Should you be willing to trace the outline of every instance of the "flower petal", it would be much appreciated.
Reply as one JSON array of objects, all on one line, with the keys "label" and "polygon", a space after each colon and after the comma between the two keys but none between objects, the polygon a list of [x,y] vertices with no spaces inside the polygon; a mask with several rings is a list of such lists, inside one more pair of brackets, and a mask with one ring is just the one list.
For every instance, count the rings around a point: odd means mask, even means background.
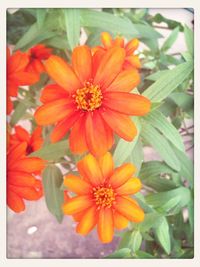
[{"label": "flower petal", "polygon": [[101,115],[110,128],[112,128],[113,131],[122,138],[126,140],[127,141],[132,141],[133,139],[137,134],[137,130],[134,124],[130,118],[126,115],[113,111],[109,109],[106,109],[105,112],[102,112]]},{"label": "flower petal", "polygon": [[8,188],[8,190],[10,190],[16,193],[18,196],[27,200],[37,200],[42,197],[41,191],[37,191],[34,187],[22,187],[11,185],[9,185]]},{"label": "flower petal", "polygon": [[92,72],[92,57],[90,48],[88,46],[84,45],[85,46],[79,46],[75,48],[74,49],[72,55],[72,62],[73,68],[77,76],[82,83],[83,84],[91,78]]},{"label": "flower petal", "polygon": [[17,213],[21,212],[25,210],[25,205],[23,199],[20,197],[14,192],[10,190],[8,190],[7,195],[7,204],[9,208],[13,210],[13,211]]},{"label": "flower petal", "polygon": [[97,223],[97,211],[95,206],[89,208],[82,217],[79,222],[76,229],[77,233],[84,235],[86,235],[94,228]]},{"label": "flower petal", "polygon": [[64,177],[64,185],[71,191],[79,195],[85,195],[89,193],[90,193],[91,189],[91,185],[89,184],[84,180],[79,177],[72,174],[69,174]]},{"label": "flower petal", "polygon": [[94,54],[92,57],[92,77],[94,78],[96,74],[96,72],[104,55],[106,51],[104,49],[100,48],[98,48],[98,49]]},{"label": "flower petal", "polygon": [[68,202],[63,205],[63,213],[68,215],[72,215],[80,212],[87,209],[93,205],[93,203],[89,197],[90,196],[83,195],[81,196],[79,196],[71,198]]},{"label": "flower petal", "polygon": [[72,92],[77,89],[81,87],[81,84],[77,77],[69,65],[61,58],[55,55],[51,55],[48,60],[44,63],[45,65],[46,70],[50,77],[59,85],[64,88],[69,92]]},{"label": "flower petal", "polygon": [[45,166],[45,161],[39,158],[33,157],[29,157],[31,158],[24,158],[16,161],[16,162],[12,164],[12,170],[14,171],[18,171],[32,173],[38,172],[42,170]]},{"label": "flower petal", "polygon": [[101,41],[103,44],[105,48],[109,48],[112,47],[113,42],[112,41],[112,36],[107,32],[102,32],[101,35]]},{"label": "flower petal", "polygon": [[113,214],[114,223],[114,227],[115,227],[119,230],[121,230],[127,227],[128,225],[129,220],[118,212],[116,210]]},{"label": "flower petal", "polygon": [[84,179],[89,182],[93,185],[98,185],[104,182],[104,178],[103,176],[100,168],[98,162],[95,157],[90,154],[89,154],[86,156],[81,160],[77,163],[77,167],[79,172]]},{"label": "flower petal", "polygon": [[150,111],[151,103],[147,98],[141,95],[128,93],[126,92],[108,92],[104,94],[104,105],[111,109],[121,113],[136,116],[142,116],[146,114]]},{"label": "flower petal", "polygon": [[22,52],[18,50],[19,51],[17,51],[8,58],[7,66],[8,68],[8,74],[24,70],[24,69],[27,65],[29,61],[29,56],[25,53]]},{"label": "flower petal", "polygon": [[113,238],[114,230],[113,214],[112,209],[108,208],[103,209],[102,207],[99,212],[99,217],[97,227],[98,234],[99,238],[103,243],[107,243],[111,242]]},{"label": "flower petal", "polygon": [[8,168],[10,168],[14,163],[15,165],[16,161],[24,157],[25,157],[26,153],[26,150],[27,146],[26,142],[23,142],[11,148],[8,153],[8,158],[7,160],[8,164]]},{"label": "flower petal", "polygon": [[126,57],[125,62],[123,66],[125,69],[136,68],[136,69],[140,69],[141,67],[141,63],[139,57],[136,55],[133,55]]},{"label": "flower petal", "polygon": [[36,121],[38,125],[48,125],[53,124],[64,119],[65,117],[70,115],[74,112],[73,108],[73,104],[71,104],[70,100],[66,99],[60,99],[48,103],[41,106],[37,109],[34,115]]},{"label": "flower petal", "polygon": [[15,129],[15,135],[18,140],[24,142],[22,141],[29,143],[30,137],[29,133],[22,127],[20,126],[16,126],[14,127]]},{"label": "flower petal", "polygon": [[114,164],[111,153],[107,152],[104,156],[98,158],[98,162],[101,170],[104,177],[104,178],[108,178],[112,175],[114,168]]},{"label": "flower petal", "polygon": [[96,157],[104,155],[111,147],[113,143],[114,142],[110,141],[113,137],[112,131],[109,130],[105,125],[105,123],[98,113],[98,111],[96,111],[92,113],[89,112],[87,115],[85,127],[85,133],[86,141],[89,151]]},{"label": "flower petal", "polygon": [[103,88],[101,89],[106,89],[116,77],[122,68],[125,56],[125,50],[119,47],[112,47],[114,48],[110,48],[103,56],[96,73],[94,80],[94,84],[98,84]]},{"label": "flower petal", "polygon": [[125,48],[126,50],[126,55],[130,55],[133,54],[134,51],[138,48],[139,44],[139,40],[135,38],[131,40],[126,44]]},{"label": "flower petal", "polygon": [[26,172],[15,171],[11,172],[13,171],[8,171],[8,183],[14,185],[19,186],[23,186],[21,187],[26,186],[26,187],[29,186],[34,186],[35,184],[35,177],[30,174]]},{"label": "flower petal", "polygon": [[30,85],[34,84],[39,81],[39,75],[34,73],[30,73],[26,71],[19,71],[21,72],[16,72],[11,75],[9,75],[9,80],[11,80],[17,84],[18,85],[24,86],[26,85]]},{"label": "flower petal", "polygon": [[117,202],[115,205],[115,209],[121,214],[129,220],[135,222],[142,222],[144,219],[144,211],[137,205],[133,202],[126,198],[122,197],[117,197],[116,202]]},{"label": "flower petal", "polygon": [[130,179],[125,183],[121,186],[116,189],[116,192],[120,195],[129,195],[137,193],[141,189],[142,185],[140,179],[136,178],[132,178]]},{"label": "flower petal", "polygon": [[41,102],[44,103],[50,102],[56,100],[63,98],[67,98],[69,97],[69,93],[63,88],[56,84],[49,84],[51,85],[47,85],[42,91],[40,99]]},{"label": "flower petal", "polygon": [[117,76],[107,89],[107,91],[114,91],[129,92],[134,88],[140,83],[140,76],[138,70],[133,68],[131,69],[125,70],[119,73]]},{"label": "flower petal", "polygon": [[109,182],[111,183],[112,187],[116,188],[121,186],[127,182],[132,176],[135,173],[136,169],[131,163],[125,163],[119,167],[115,169],[113,174],[110,178]]}]

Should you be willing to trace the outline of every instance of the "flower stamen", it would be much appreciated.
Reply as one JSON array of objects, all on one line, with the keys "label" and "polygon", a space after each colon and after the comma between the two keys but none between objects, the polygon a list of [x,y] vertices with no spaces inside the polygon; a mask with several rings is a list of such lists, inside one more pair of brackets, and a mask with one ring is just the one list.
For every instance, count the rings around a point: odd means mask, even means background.
[{"label": "flower stamen", "polygon": [[108,208],[112,207],[113,203],[115,200],[115,194],[114,190],[110,187],[99,186],[95,188],[93,188],[93,194],[94,200],[99,209],[103,207],[107,207]]}]

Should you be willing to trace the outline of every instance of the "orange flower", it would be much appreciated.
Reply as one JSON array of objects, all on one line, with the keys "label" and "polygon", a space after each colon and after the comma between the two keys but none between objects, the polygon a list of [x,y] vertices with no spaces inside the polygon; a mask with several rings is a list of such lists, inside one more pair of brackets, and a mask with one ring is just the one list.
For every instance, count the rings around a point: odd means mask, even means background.
[{"label": "orange flower", "polygon": [[31,136],[23,127],[19,126],[15,126],[14,129],[15,129],[15,133],[10,136],[10,144],[13,145],[20,144],[18,143],[24,142],[27,144],[26,151],[26,155],[28,155],[33,152],[41,148],[43,143],[42,132],[42,128],[40,127],[36,127]]},{"label": "orange flower", "polygon": [[9,208],[18,213],[25,209],[25,205],[24,200],[38,200],[43,194],[42,189],[42,185],[40,180],[35,178],[34,173],[40,172],[44,167],[44,161],[38,158],[32,157],[26,157],[26,152],[27,144],[24,142],[17,145],[13,146],[12,145],[8,151],[7,158],[7,204]]},{"label": "orange flower", "polygon": [[129,163],[124,164],[114,170],[113,162],[111,154],[108,151],[104,156],[99,158],[98,160],[90,154],[84,157],[77,165],[81,177],[70,174],[64,177],[64,184],[67,188],[78,195],[71,198],[63,205],[63,212],[68,215],[72,215],[78,223],[76,231],[82,235],[86,235],[97,225],[98,236],[103,243],[107,243],[112,241],[114,232],[114,228],[122,229],[127,227],[128,221],[132,221],[138,223],[144,221],[144,213],[136,201],[128,196],[128,195],[137,193],[141,188],[141,183],[139,179],[134,177],[135,167]]},{"label": "orange flower", "polygon": [[13,105],[10,97],[16,97],[18,93],[18,87],[20,86],[33,84],[38,81],[38,76],[32,73],[28,73],[25,69],[29,62],[29,58],[27,54],[20,51],[16,51],[13,55],[10,55],[10,51],[8,47],[7,50],[7,114],[10,114],[13,108]]},{"label": "orange flower", "polygon": [[105,51],[112,47],[118,46],[125,49],[126,57],[125,56],[125,61],[123,65],[123,68],[126,69],[134,68],[139,69],[141,68],[141,64],[140,60],[138,56],[134,54],[139,45],[139,43],[138,39],[134,39],[130,40],[126,45],[123,38],[121,37],[116,37],[116,39],[112,39],[112,36],[107,32],[102,32],[101,35],[101,39],[103,46],[104,47],[98,46],[94,48],[93,47],[93,51],[99,51],[97,50]]},{"label": "orange flower", "polygon": [[29,49],[28,53],[29,57],[29,63],[26,68],[27,71],[31,73],[35,73],[35,74],[39,75],[43,72],[45,72],[45,69],[43,64],[43,60],[45,60],[49,58],[52,53],[52,49],[51,48],[47,48],[46,46],[42,44],[39,44]]},{"label": "orange flower", "polygon": [[100,156],[106,153],[113,145],[113,132],[128,141],[132,141],[137,132],[136,127],[128,115],[138,116],[142,116],[149,112],[150,108],[150,101],[143,96],[129,92],[138,84],[140,77],[136,69],[122,70],[125,57],[124,49],[118,47],[110,48],[101,58],[98,51],[93,56],[89,47],[85,46],[80,46],[75,48],[72,54],[72,66],[70,66],[60,57],[53,55],[45,62],[47,72],[50,76],[57,84],[48,85],[44,89],[41,96],[41,101],[44,104],[35,111],[35,118],[38,125],[47,125],[56,124],[54,129],[51,134],[51,141],[56,142],[65,136],[69,129],[71,129],[69,140],[70,148],[73,153],[82,153],[89,150],[94,156]]}]

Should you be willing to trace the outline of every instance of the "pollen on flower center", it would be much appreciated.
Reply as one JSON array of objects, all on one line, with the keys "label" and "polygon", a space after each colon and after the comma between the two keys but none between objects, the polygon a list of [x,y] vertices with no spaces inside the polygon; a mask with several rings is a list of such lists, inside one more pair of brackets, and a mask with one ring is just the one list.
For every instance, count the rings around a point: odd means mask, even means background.
[{"label": "pollen on flower center", "polygon": [[93,192],[94,200],[99,208],[104,207],[110,208],[115,200],[115,194],[114,190],[110,187],[99,186],[95,188],[93,188]]},{"label": "pollen on flower center", "polygon": [[77,105],[77,108],[86,111],[92,111],[100,107],[102,103],[102,100],[103,96],[100,88],[99,85],[94,85],[90,82],[85,82],[84,87],[80,89],[77,89],[76,93],[73,96]]}]

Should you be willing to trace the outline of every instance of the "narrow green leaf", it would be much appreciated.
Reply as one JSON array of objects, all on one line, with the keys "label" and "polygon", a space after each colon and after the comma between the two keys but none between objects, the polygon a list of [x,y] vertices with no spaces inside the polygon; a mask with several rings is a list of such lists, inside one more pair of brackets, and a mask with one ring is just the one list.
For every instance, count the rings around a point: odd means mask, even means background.
[{"label": "narrow green leaf", "polygon": [[172,148],[171,147],[167,140],[152,126],[150,124],[144,123],[141,133],[142,138],[154,148],[159,154],[166,163],[173,169],[177,171],[180,171],[180,163],[178,159],[175,155]]},{"label": "narrow green leaf", "polygon": [[173,93],[169,96],[170,98],[171,99],[180,107],[186,112],[189,111],[194,108],[194,98],[193,96],[188,94],[189,93],[181,92],[175,92]]},{"label": "narrow green leaf", "polygon": [[76,9],[73,8],[63,9],[64,14],[66,30],[67,32],[67,36],[70,48],[73,50],[73,48],[79,44],[80,34],[80,10],[76,8]]},{"label": "narrow green leaf", "polygon": [[146,116],[144,118],[145,120],[160,131],[165,137],[167,139],[175,146],[180,150],[183,151],[185,151],[183,141],[178,131],[167,119],[160,111],[156,110],[152,112],[151,112]]},{"label": "narrow green leaf", "polygon": [[24,103],[20,102],[18,102],[18,103],[14,111],[14,112],[11,117],[10,125],[13,126],[20,120],[25,113],[27,108],[27,107]]},{"label": "narrow green leaf", "polygon": [[142,236],[140,232],[141,231],[135,230],[134,230],[131,235],[131,247],[133,252],[135,252],[139,250],[141,246],[142,242]]},{"label": "narrow green leaf", "polygon": [[191,55],[193,56],[194,50],[194,34],[192,30],[186,25],[185,25],[184,29],[185,43],[186,41],[187,48]]},{"label": "narrow green leaf", "polygon": [[39,29],[40,28],[42,28],[42,26],[43,26],[46,15],[46,13],[47,9],[45,8],[37,8],[36,11],[36,17]]},{"label": "narrow green leaf", "polygon": [[39,157],[45,160],[49,160],[56,161],[67,154],[68,146],[68,141],[64,140],[66,141],[61,141],[54,144],[49,144],[34,152],[30,154],[30,157]]},{"label": "narrow green leaf", "polygon": [[64,202],[64,196],[63,191],[60,190],[63,180],[63,176],[59,168],[55,166],[49,166],[43,171],[42,176],[42,181],[44,189],[44,192],[46,204],[50,212],[55,216],[57,220],[61,223],[63,218],[63,214],[61,208],[61,207]]},{"label": "narrow green leaf", "polygon": [[160,223],[155,229],[155,233],[158,240],[161,245],[166,253],[169,254],[170,254],[171,250],[171,244],[170,237],[169,226],[167,221],[165,217],[162,217],[162,219]]},{"label": "narrow green leaf", "polygon": [[109,259],[111,258],[112,259],[117,259],[130,258],[131,256],[131,250],[128,248],[124,248],[120,249],[109,255],[110,256],[104,257]]},{"label": "narrow green leaf", "polygon": [[181,64],[175,67],[174,69],[170,70],[163,75],[154,83],[144,91],[143,95],[150,99],[151,101],[156,102],[162,101],[164,99],[174,90],[186,79],[187,79],[193,69],[193,63],[192,61],[188,61]]},{"label": "narrow green leaf", "polygon": [[161,78],[161,76],[165,74],[170,70],[166,69],[168,70],[160,70],[144,78],[146,79],[154,81],[159,80],[157,79]]},{"label": "narrow green leaf", "polygon": [[155,257],[149,253],[148,253],[144,251],[137,251],[135,254],[136,258],[141,259],[152,259]]},{"label": "narrow green leaf", "polygon": [[162,51],[166,51],[170,48],[172,47],[172,46],[175,42],[178,36],[179,32],[179,27],[176,27],[171,33],[168,37],[163,44],[161,48]]},{"label": "narrow green leaf", "polygon": [[135,175],[137,176],[140,170],[142,163],[144,159],[143,148],[142,144],[139,138],[138,138],[137,142],[134,148],[133,149],[132,153],[130,155],[127,159],[127,162],[133,163],[134,166],[136,166],[136,171]]},{"label": "narrow green leaf", "polygon": [[162,215],[156,212],[149,212],[151,213],[146,213],[145,216],[144,221],[138,225],[138,229],[142,232],[146,232],[150,230],[151,228],[156,227],[156,226],[159,222],[159,218],[160,219]]},{"label": "narrow green leaf", "polygon": [[141,126],[140,122],[138,118],[134,118],[134,123],[136,124],[137,130],[138,132],[136,136],[132,142],[128,142],[122,139],[120,139],[117,145],[113,155],[114,161],[116,165],[117,166],[121,165],[131,154],[136,144],[140,133],[141,127]]}]

